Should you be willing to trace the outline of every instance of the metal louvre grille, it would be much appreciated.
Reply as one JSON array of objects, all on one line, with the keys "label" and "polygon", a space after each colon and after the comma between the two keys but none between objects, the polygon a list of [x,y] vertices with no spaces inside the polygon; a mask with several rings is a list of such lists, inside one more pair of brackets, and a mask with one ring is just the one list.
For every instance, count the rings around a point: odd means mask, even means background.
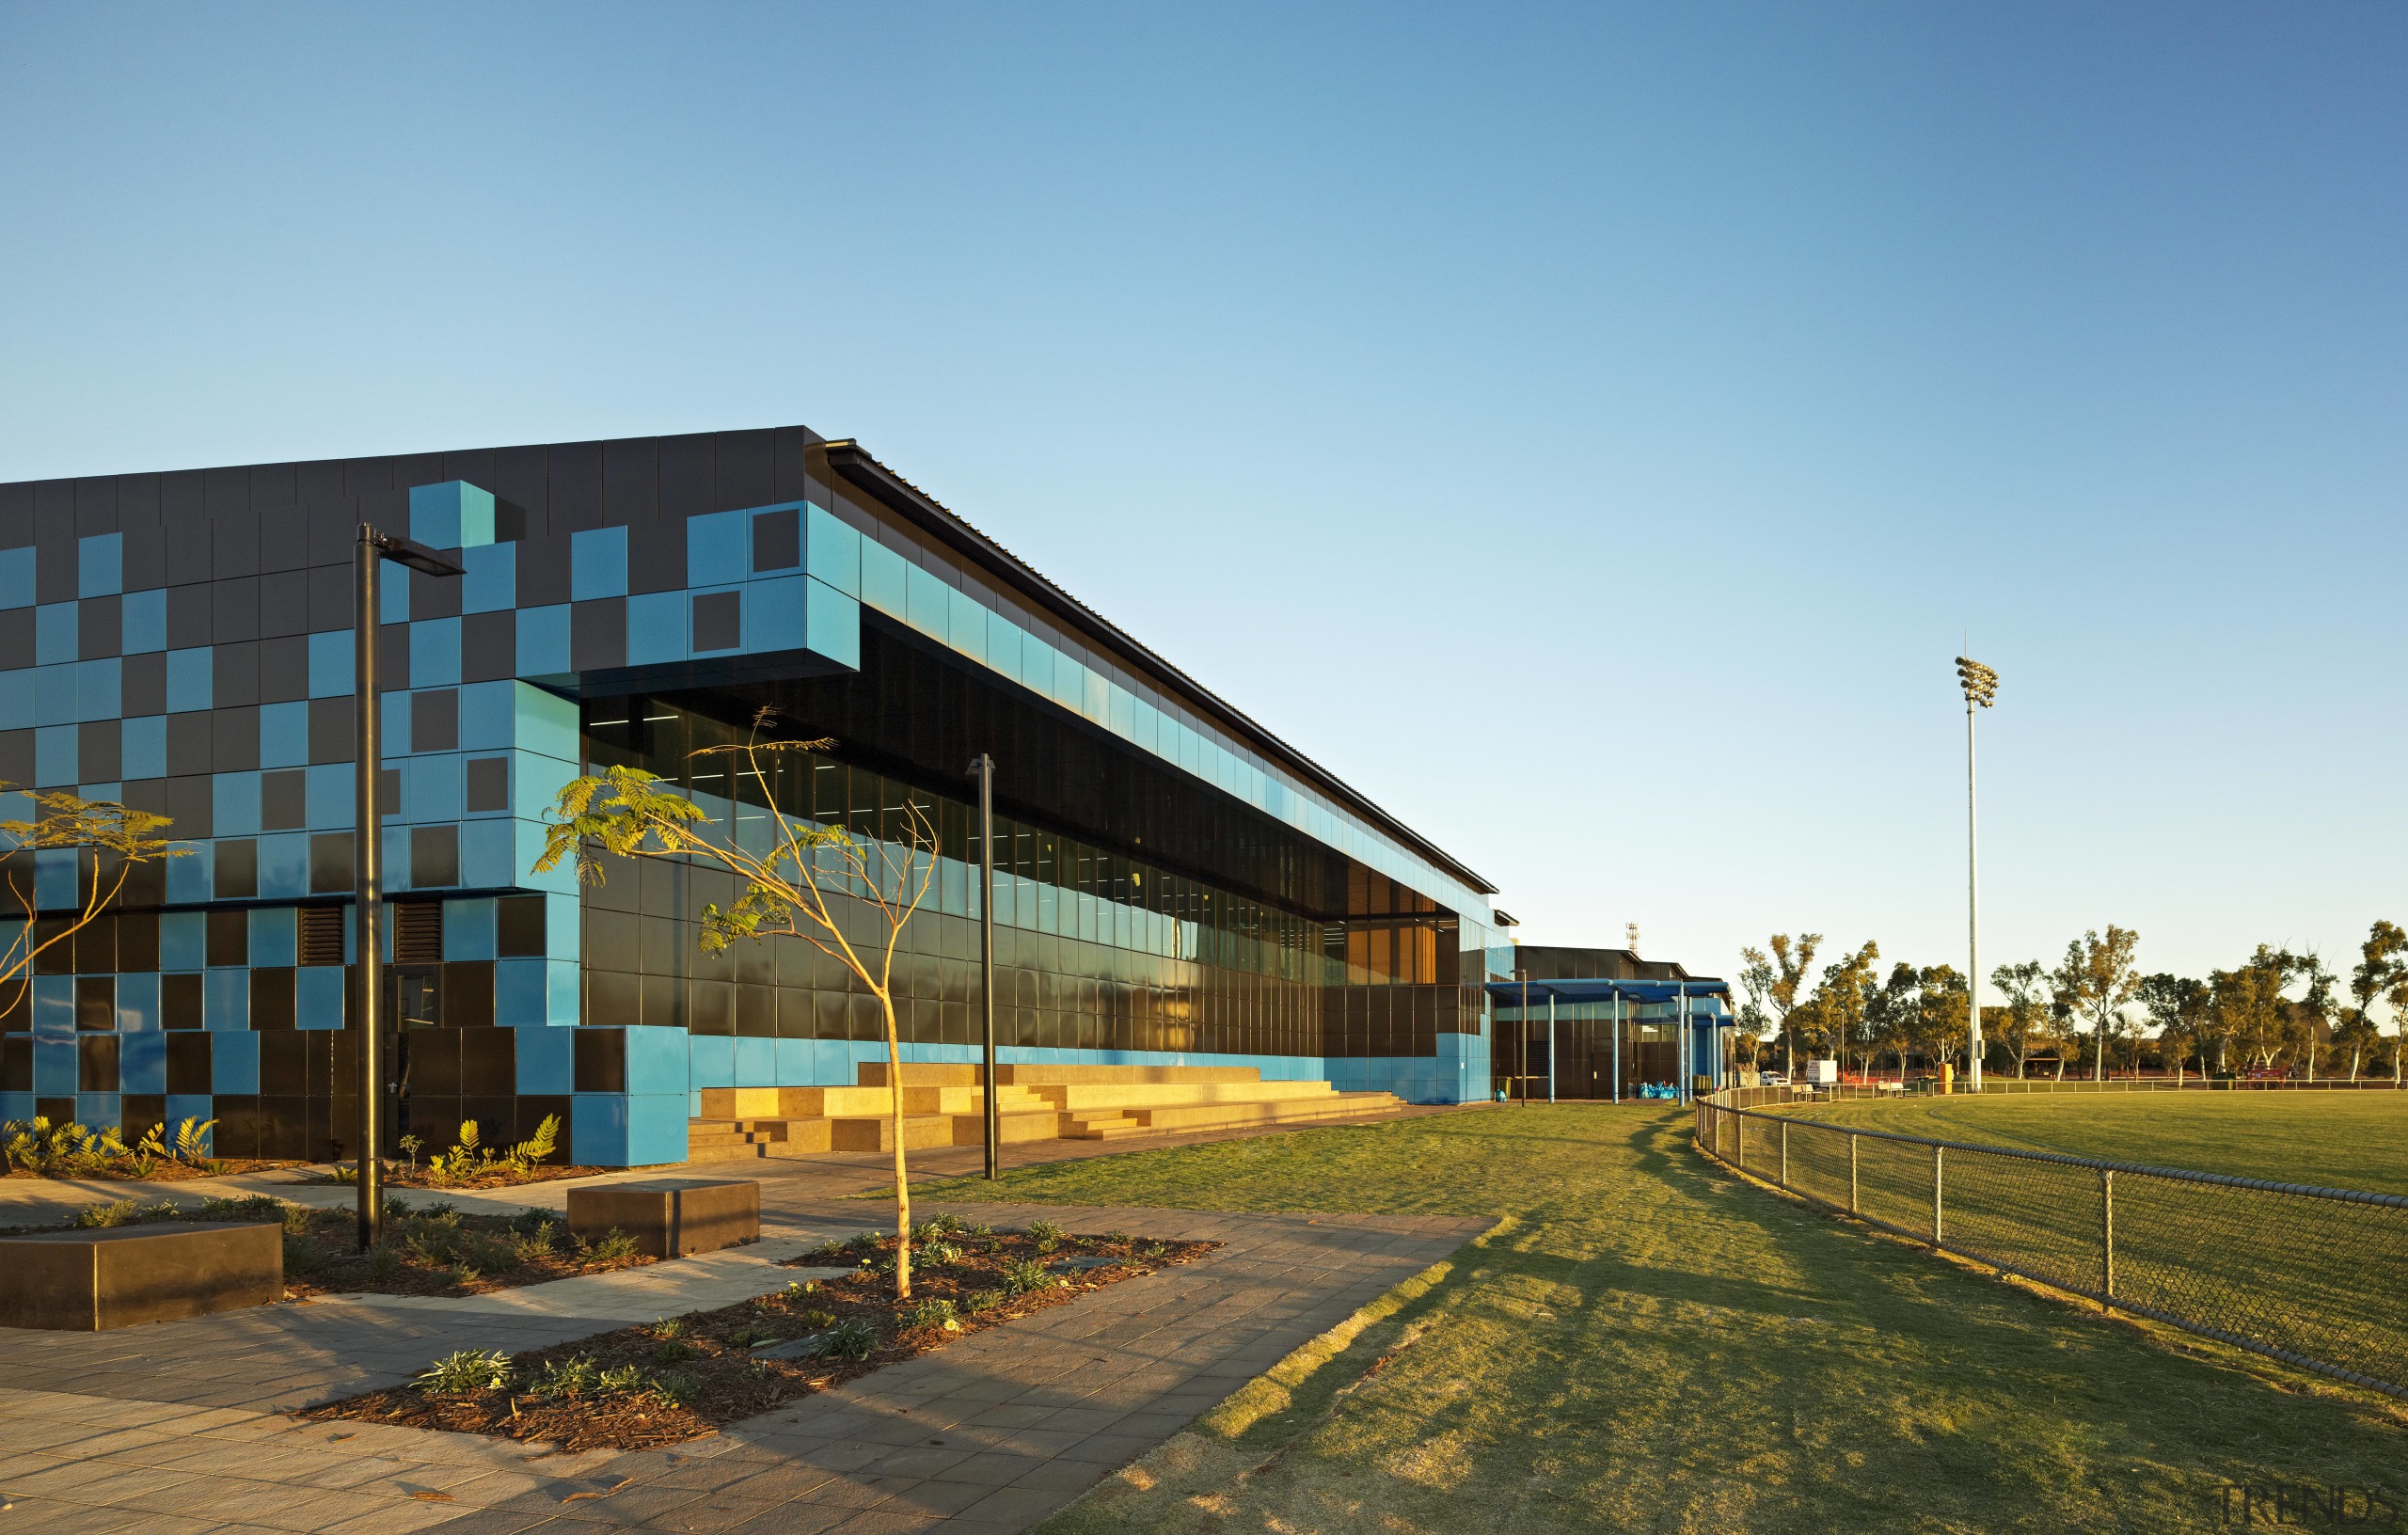
[{"label": "metal louvre grille", "polygon": [[1696,1143],[1701,1149],[1766,1181],[1881,1227],[2079,1295],[2397,1396],[2408,1397],[2408,1198],[2305,1187],[1899,1135],[1766,1114],[1739,1104],[1794,1100],[1783,1089],[1740,1089],[1697,1100]]}]

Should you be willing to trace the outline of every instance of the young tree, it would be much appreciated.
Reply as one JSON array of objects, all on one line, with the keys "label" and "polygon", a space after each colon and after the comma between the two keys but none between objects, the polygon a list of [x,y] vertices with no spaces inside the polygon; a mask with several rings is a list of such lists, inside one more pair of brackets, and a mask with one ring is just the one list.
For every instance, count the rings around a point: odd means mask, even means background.
[{"label": "young tree", "polygon": [[1866,1074],[1875,1070],[1877,1052],[1886,1050],[1896,1053],[1900,1076],[1903,1081],[1905,1052],[1917,1039],[1920,1016],[1919,974],[1913,966],[1898,960],[1885,984],[1866,988],[1861,1029],[1867,1049]]},{"label": "young tree", "polygon": [[2291,1005],[2289,1037],[2297,1058],[2302,1062],[2305,1080],[2313,1084],[2321,1045],[2320,1032],[2330,1036],[2337,1008],[2332,991],[2337,978],[2312,950],[2291,957],[2294,974],[2305,984],[2302,999]]},{"label": "young tree", "polygon": [[691,752],[691,756],[727,755],[734,776],[755,784],[768,812],[761,833],[739,836],[735,815],[722,826],[653,773],[620,766],[575,780],[562,789],[547,820],[546,848],[533,867],[543,873],[573,856],[580,881],[599,883],[604,874],[596,853],[715,863],[736,874],[743,893],[724,910],[714,902],[703,910],[699,944],[706,954],[722,952],[734,942],[783,935],[800,938],[840,962],[879,1003],[883,1020],[893,1115],[897,1249],[895,1290],[899,1299],[911,1295],[911,1219],[902,1066],[892,978],[895,953],[904,929],[927,896],[940,849],[933,819],[914,798],[886,811],[875,837],[867,840],[786,814],[773,789],[779,753],[824,751],[833,742],[765,739],[775,711],[763,708],[745,742]]},{"label": "young tree", "polygon": [[1822,939],[1820,934],[1800,933],[1793,940],[1789,935],[1774,934],[1769,941],[1770,957],[1751,947],[1742,949],[1742,983],[1750,992],[1750,1005],[1782,1036],[1785,1053],[1785,1070],[1795,1078],[1795,1042],[1792,1019],[1801,1005],[1799,993]]},{"label": "young tree", "polygon": [[2110,924],[2103,938],[2094,929],[2069,944],[2066,958],[2051,978],[2074,1021],[2089,1022],[2096,1049],[2094,1079],[2103,1081],[2108,1045],[2124,1025],[2123,1010],[2134,999],[2139,976],[2133,962],[2138,934]]},{"label": "young tree", "polygon": [[[2036,959],[2011,965],[1994,967],[1990,980],[2003,998],[2003,1037],[2015,1055],[2018,1080],[2025,1079],[2028,1056],[2033,1041],[2049,1037],[2051,1022],[2045,971]],[[2058,1072],[2062,1076],[2062,1056]]]},{"label": "young tree", "polygon": [[2271,1068],[2288,1042],[2291,1004],[2282,995],[2296,960],[2288,953],[2260,943],[2251,957],[2234,970],[2211,973],[2210,1018],[2221,1037],[2239,1047],[2244,1058],[2261,1068]]},{"label": "young tree", "polygon": [[[10,922],[5,949],[0,950],[0,1006],[12,1010],[24,1002],[41,956],[71,939],[116,901],[135,865],[191,854],[192,848],[172,844],[162,834],[171,824],[169,818],[111,801],[88,800],[61,791],[28,792],[35,813],[34,819],[0,821],[0,867],[23,918]],[[71,854],[75,891],[72,901],[45,914],[38,910],[37,868],[43,853]]]},{"label": "young tree", "polygon": [[2184,1062],[2199,1041],[2209,1005],[2209,989],[2199,981],[2164,973],[2148,975],[2138,984],[2137,998],[2158,1028],[2162,1058],[2172,1065],[2178,1086],[2181,1080]]},{"label": "young tree", "polygon": [[[2354,1010],[2335,1040],[2337,1047],[2345,1036],[2351,1051],[2350,1081],[2356,1081],[2362,1056],[2373,1053],[2381,1035],[2373,1021],[2373,1004],[2385,998],[2408,977],[2408,933],[2387,920],[2377,919],[2361,947],[2361,960],[2352,971],[2350,988]],[[2401,1015],[2394,1005],[2395,1031]]]},{"label": "young tree", "polygon": [[1816,1025],[1845,1069],[1846,1042],[1859,1037],[1869,996],[1876,987],[1874,966],[1878,957],[1877,944],[1869,940],[1858,952],[1826,967],[1813,1002]]},{"label": "young tree", "polygon": [[1917,973],[1917,1003],[1913,1031],[1917,1041],[1927,1055],[1950,1060],[1960,1056],[1970,1044],[1968,1022],[1969,992],[1963,975],[1947,963],[1925,967]]}]

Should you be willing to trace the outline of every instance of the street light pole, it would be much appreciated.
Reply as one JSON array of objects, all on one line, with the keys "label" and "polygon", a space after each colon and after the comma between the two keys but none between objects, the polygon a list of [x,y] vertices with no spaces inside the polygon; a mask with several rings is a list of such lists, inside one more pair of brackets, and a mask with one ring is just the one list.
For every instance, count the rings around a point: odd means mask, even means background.
[{"label": "street light pole", "polygon": [[1999,676],[1993,669],[1961,656],[1956,664],[1966,701],[1968,768],[1969,1021],[1969,1088],[1975,1093],[1981,1092],[1983,1038],[1979,1012],[1980,973],[1978,958],[1978,857],[1975,757],[1975,709],[1992,706]]},{"label": "street light pole", "polygon": [[356,1012],[358,1021],[356,1239],[360,1253],[371,1251],[381,1233],[382,1209],[381,1147],[387,1085],[382,1059],[381,911],[380,704],[377,676],[381,563],[386,558],[434,576],[460,577],[465,571],[410,541],[381,533],[369,523],[360,524],[355,554],[356,839],[355,861]]},{"label": "street light pole", "polygon": [[978,780],[981,942],[981,1037],[983,1055],[983,1135],[985,1177],[991,1181],[999,1179],[999,1114],[995,1033],[994,966],[994,915],[992,780],[994,766],[992,756],[982,753],[972,762],[969,769]]}]

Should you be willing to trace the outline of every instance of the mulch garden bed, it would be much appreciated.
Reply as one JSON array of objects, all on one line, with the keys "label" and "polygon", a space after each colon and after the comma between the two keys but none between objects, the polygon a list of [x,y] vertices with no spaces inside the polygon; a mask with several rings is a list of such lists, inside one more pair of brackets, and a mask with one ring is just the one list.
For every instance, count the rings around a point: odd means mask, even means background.
[{"label": "mulch garden bed", "polygon": [[[446,1191],[480,1191],[628,1171],[625,1168],[540,1163],[523,1168],[501,1164],[458,1177],[436,1176],[424,1168],[409,1166],[388,1166],[380,1181],[387,1187]],[[351,1187],[356,1184],[356,1170],[346,1168],[339,1172],[321,1175],[309,1181]]]},{"label": "mulch garden bed", "polygon": [[287,1300],[347,1293],[443,1296],[466,1295],[649,1264],[657,1260],[636,1250],[633,1240],[615,1231],[589,1243],[571,1235],[556,1212],[531,1210],[513,1216],[464,1214],[441,1203],[411,1211],[388,1203],[378,1245],[367,1256],[356,1253],[356,1214],[351,1210],[312,1210],[261,1195],[211,1200],[188,1210],[165,1201],[148,1204],[130,1199],[90,1207],[73,1220],[23,1230],[61,1230],[182,1221],[269,1221],[282,1225]]},{"label": "mulch garden bed", "polygon": [[177,1161],[128,1157],[81,1161],[71,1164],[54,1164],[45,1171],[27,1166],[9,1165],[1,1175],[11,1179],[33,1179],[55,1180],[99,1179],[127,1181],[173,1182],[280,1170],[307,1165],[299,1162],[252,1159],[226,1159],[198,1163]]},{"label": "mulch garden bed", "polygon": [[366,1421],[541,1442],[571,1453],[591,1448],[643,1449],[704,1437],[729,1424],[1100,1289],[1206,1256],[1218,1242],[1144,1242],[1122,1234],[1074,1236],[1038,1221],[1027,1232],[999,1232],[942,1216],[913,1244],[913,1298],[899,1305],[892,1295],[895,1238],[865,1235],[789,1260],[789,1267],[857,1262],[856,1272],[835,1279],[799,1283],[754,1300],[513,1355],[455,1353],[411,1385],[377,1391],[297,1414],[301,1418]]}]

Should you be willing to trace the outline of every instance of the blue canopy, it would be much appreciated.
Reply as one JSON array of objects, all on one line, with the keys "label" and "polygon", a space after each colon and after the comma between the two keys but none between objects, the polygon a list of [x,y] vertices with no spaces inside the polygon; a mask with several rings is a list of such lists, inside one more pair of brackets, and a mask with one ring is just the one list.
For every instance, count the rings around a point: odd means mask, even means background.
[{"label": "blue canopy", "polygon": [[1493,1001],[1509,1005],[1522,1005],[1525,996],[1534,1007],[1551,999],[1566,1004],[1608,1003],[1618,999],[1639,1003],[1665,1003],[1687,997],[1729,997],[1728,982],[1711,978],[1684,981],[1654,980],[1558,979],[1488,982],[1485,989]]}]

